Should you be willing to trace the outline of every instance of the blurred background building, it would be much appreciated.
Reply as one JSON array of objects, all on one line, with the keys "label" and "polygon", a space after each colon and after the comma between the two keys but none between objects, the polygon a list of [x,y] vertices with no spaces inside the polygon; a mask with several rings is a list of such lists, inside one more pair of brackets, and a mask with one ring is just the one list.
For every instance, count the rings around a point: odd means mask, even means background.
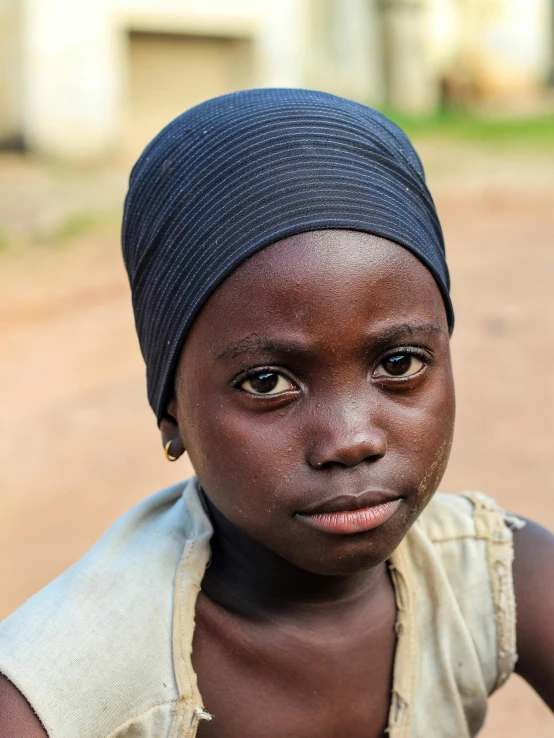
[{"label": "blurred background building", "polygon": [[365,102],[411,113],[425,113],[448,101],[459,104],[513,101],[535,104],[539,92],[551,78],[554,56],[554,0],[233,0],[0,0],[0,141],[6,146],[23,146],[28,150],[68,158],[95,157],[123,148],[135,153],[168,119],[201,100],[237,89],[255,86],[300,86],[327,90]]}]

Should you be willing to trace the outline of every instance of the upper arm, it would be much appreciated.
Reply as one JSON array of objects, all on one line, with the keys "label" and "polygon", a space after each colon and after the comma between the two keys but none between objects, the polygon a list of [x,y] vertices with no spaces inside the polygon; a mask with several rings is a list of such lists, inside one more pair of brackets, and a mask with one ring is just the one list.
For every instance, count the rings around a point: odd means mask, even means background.
[{"label": "upper arm", "polygon": [[517,615],[517,642],[519,658],[515,669],[544,700],[554,712],[554,535],[535,523],[527,520],[527,526],[514,532],[514,561],[513,568]]},{"label": "upper arm", "polygon": [[47,734],[40,721],[27,701],[10,681],[0,674],[0,738],[35,738],[48,738]]}]

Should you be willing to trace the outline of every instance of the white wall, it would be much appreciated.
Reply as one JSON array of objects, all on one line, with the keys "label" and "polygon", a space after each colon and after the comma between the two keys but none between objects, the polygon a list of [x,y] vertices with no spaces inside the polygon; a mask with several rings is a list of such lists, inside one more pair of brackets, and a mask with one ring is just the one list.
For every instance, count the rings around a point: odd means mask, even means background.
[{"label": "white wall", "polygon": [[382,31],[378,6],[380,0],[311,0],[307,6],[307,16],[303,43],[306,48],[303,85],[327,91],[373,105],[381,104],[385,101]]},{"label": "white wall", "polygon": [[537,90],[550,72],[554,43],[552,37],[552,0],[496,0],[490,3],[483,0],[465,0],[459,6],[461,34],[461,53],[464,64],[470,73],[482,95],[490,97],[507,97]]},{"label": "white wall", "polygon": [[21,89],[21,66],[20,62],[21,46],[21,9],[18,0],[0,0],[0,144],[16,143],[20,136],[22,113],[21,106],[22,102]]},{"label": "white wall", "polygon": [[117,135],[119,90],[117,75],[113,73],[117,58],[117,47],[112,25],[109,21],[110,8],[107,0],[24,0],[23,44],[23,73],[25,80],[23,95],[23,132],[26,143],[31,149],[61,156],[88,156],[104,152],[112,146]]},{"label": "white wall", "polygon": [[483,18],[480,36],[484,83],[500,90],[525,89],[547,75],[552,56],[552,22],[550,18],[551,3],[547,0],[503,0],[488,17]]},{"label": "white wall", "polygon": [[92,158],[107,153],[119,143],[124,124],[125,90],[125,67],[123,35],[130,29],[164,32],[249,37],[254,39],[256,51],[256,84],[263,86],[300,86],[303,78],[303,36],[305,24],[305,0],[127,0],[21,0],[24,4],[23,64],[22,71],[26,82],[23,94],[23,134],[28,148],[55,156],[75,158]]},{"label": "white wall", "polygon": [[429,61],[440,74],[447,71],[455,64],[459,55],[462,37],[460,6],[459,0],[426,0],[426,37]]}]

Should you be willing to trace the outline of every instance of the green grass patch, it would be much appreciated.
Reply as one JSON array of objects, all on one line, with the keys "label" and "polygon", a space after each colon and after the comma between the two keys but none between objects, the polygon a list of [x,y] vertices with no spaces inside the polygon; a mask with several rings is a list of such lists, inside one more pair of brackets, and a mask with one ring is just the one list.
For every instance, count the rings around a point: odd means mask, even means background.
[{"label": "green grass patch", "polygon": [[504,145],[554,145],[554,113],[530,118],[495,118],[474,113],[447,109],[423,116],[412,116],[388,110],[382,111],[406,132],[409,137],[418,138],[436,138]]}]

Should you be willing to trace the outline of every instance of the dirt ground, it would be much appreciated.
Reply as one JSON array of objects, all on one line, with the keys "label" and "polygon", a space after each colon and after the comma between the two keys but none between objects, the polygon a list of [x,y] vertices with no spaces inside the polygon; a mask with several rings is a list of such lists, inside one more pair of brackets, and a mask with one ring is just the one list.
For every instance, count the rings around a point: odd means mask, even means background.
[{"label": "dirt ground", "polygon": [[[154,419],[145,399],[144,370],[134,333],[129,294],[118,245],[118,214],[125,185],[125,168],[117,165],[78,173],[11,156],[0,159],[0,392],[2,439],[0,447],[0,619],[79,557],[117,516],[142,497],[189,474],[187,460],[171,465],[164,461]],[[453,347],[458,396],[458,426],[451,463],[442,486],[444,490],[480,489],[497,498],[504,506],[554,529],[554,238],[554,151],[486,150],[476,145],[424,144],[420,147],[446,233],[457,319]],[[543,705],[519,679],[514,677],[493,699],[484,738],[554,736],[554,720]]]}]

